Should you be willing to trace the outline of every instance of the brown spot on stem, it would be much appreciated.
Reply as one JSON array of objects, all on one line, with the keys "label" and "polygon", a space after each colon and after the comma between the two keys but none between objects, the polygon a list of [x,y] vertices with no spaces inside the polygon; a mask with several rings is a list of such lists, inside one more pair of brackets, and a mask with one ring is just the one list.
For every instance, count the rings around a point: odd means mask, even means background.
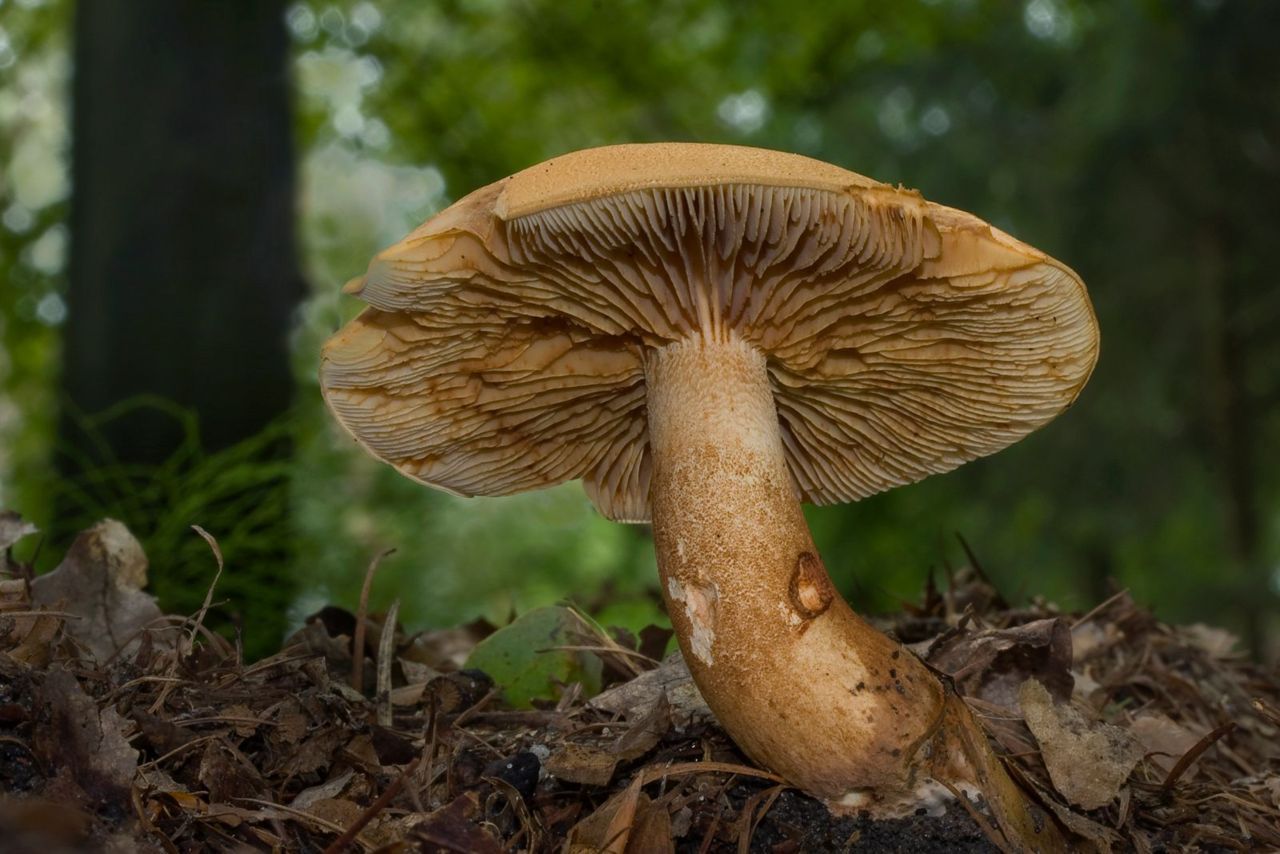
[{"label": "brown spot on stem", "polygon": [[812,620],[824,613],[830,605],[834,597],[834,592],[824,567],[817,555],[807,551],[799,555],[790,580],[789,589],[789,597],[793,610],[806,621]]}]

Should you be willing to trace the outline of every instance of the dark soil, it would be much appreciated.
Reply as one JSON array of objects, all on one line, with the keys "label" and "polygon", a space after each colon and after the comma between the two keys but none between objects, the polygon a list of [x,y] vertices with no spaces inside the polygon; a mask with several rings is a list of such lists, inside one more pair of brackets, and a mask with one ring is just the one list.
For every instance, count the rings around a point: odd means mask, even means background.
[{"label": "dark soil", "polygon": [[[842,852],[854,850],[897,852],[901,854],[934,854],[945,851],[961,854],[982,854],[999,851],[967,813],[960,809],[949,810],[940,816],[919,815],[899,819],[875,820],[868,817],[836,818],[820,803],[793,790],[781,793],[769,811],[756,826],[749,850],[755,852]],[[750,787],[740,786],[730,791],[730,799],[740,810],[752,791]],[[700,848],[691,839],[686,846],[678,846],[677,851],[695,852]]]}]

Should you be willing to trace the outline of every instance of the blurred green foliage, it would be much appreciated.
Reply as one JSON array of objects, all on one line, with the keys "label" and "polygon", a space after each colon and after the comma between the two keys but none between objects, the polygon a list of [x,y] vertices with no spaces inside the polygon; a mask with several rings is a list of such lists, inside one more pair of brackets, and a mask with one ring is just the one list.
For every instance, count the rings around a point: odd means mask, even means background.
[{"label": "blurred green foliage", "polygon": [[[295,432],[294,417],[282,418],[249,439],[212,454],[204,449],[195,415],[160,398],[135,398],[90,416],[72,412],[78,440],[59,444],[56,453],[71,456],[77,476],[62,475],[48,489],[59,516],[51,529],[77,532],[106,517],[123,519],[143,544],[154,568],[149,588],[167,605],[180,613],[195,613],[214,580],[217,563],[207,542],[192,529],[197,524],[211,533],[234,568],[219,579],[214,600],[227,603],[207,618],[208,626],[231,633],[242,629],[246,654],[254,658],[276,651],[297,586],[288,551],[288,534],[292,526],[289,496],[294,464],[278,452]],[[103,437],[106,427],[117,418],[126,418],[142,407],[173,421],[181,438],[173,454],[160,464],[130,464],[120,461]],[[61,555],[47,554],[41,564],[50,567]]]},{"label": "blurred green foliage", "polygon": [[[861,608],[884,609],[915,596],[928,572],[962,556],[952,536],[961,531],[1009,596],[1045,595],[1068,607],[1085,607],[1106,593],[1111,577],[1171,619],[1225,622],[1259,639],[1276,629],[1280,512],[1280,362],[1280,290],[1267,262],[1280,215],[1273,198],[1280,170],[1280,5],[1260,0],[972,0],[732,3],[725,0],[438,0],[295,2],[287,18],[294,39],[301,180],[301,235],[315,296],[304,306],[294,348],[300,392],[292,429],[298,453],[288,479],[290,519],[303,539],[295,614],[326,598],[351,603],[368,558],[386,545],[400,549],[377,578],[377,601],[400,595],[410,622],[439,624],[505,615],[570,596],[590,609],[611,601],[617,618],[635,624],[652,615],[653,564],[644,532],[595,518],[576,485],[509,499],[463,501],[422,489],[358,454],[324,416],[314,380],[318,347],[358,306],[337,291],[375,251],[467,191],[555,154],[596,144],[666,139],[730,142],[797,151],[921,191],[932,200],[970,210],[1077,268],[1091,289],[1103,332],[1103,359],[1074,410],[1010,450],[952,473],[848,507],[812,510],[814,532],[838,583]],[[43,295],[58,292],[60,267],[34,264],[31,248],[62,221],[61,196],[37,209],[25,229],[11,224],[16,149],[31,131],[22,111],[0,109],[0,156],[10,165],[0,188],[0,314],[7,358],[0,372],[1,500],[39,518],[48,505],[50,382],[59,316]],[[65,3],[0,2],[15,61],[0,69],[5,94],[28,69],[51,68],[37,88],[47,97],[65,85]]]},{"label": "blurred green foliage", "polygon": [[68,39],[69,3],[3,4],[0,16],[0,506],[43,507],[50,474],[51,444],[56,418],[56,369],[59,352],[57,327],[66,316],[62,297],[68,233],[65,224],[68,194],[68,114],[65,97],[69,79]]}]

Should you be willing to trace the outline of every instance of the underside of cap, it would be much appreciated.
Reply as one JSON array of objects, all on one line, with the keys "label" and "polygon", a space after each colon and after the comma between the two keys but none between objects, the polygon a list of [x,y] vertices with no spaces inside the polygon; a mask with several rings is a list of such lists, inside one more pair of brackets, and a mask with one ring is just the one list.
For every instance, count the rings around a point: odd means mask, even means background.
[{"label": "underside of cap", "polygon": [[356,292],[373,307],[326,344],[321,374],[326,398],[341,422],[369,451],[413,478],[461,494],[505,494],[582,478],[595,505],[611,519],[647,520],[649,457],[643,369],[646,351],[680,340],[735,335],[765,352],[789,464],[802,498],[819,504],[849,501],[941,471],[1008,445],[1051,418],[1074,399],[1096,359],[1097,328],[1083,286],[1070,270],[977,219],[808,158],[723,146],[663,144],[581,152],[534,167],[465,198],[377,257]]},{"label": "underside of cap", "polygon": [[538,320],[437,328],[421,315],[367,309],[326,345],[321,377],[326,401],[341,423],[368,451],[413,479],[460,495],[503,495],[544,487],[606,471],[617,481],[635,484],[624,491],[637,493],[648,477],[640,454],[627,454],[644,440],[633,413],[643,410],[644,390],[640,354],[622,342],[583,338],[569,325],[555,329]]}]

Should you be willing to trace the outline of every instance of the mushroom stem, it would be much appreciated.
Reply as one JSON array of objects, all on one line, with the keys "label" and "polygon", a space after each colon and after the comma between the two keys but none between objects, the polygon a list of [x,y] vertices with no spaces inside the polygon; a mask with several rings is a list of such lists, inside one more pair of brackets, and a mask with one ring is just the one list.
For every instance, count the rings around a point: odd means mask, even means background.
[{"label": "mushroom stem", "polygon": [[724,728],[751,757],[836,808],[865,808],[880,800],[907,795],[930,775],[930,757],[948,705],[941,683],[917,658],[856,615],[834,589],[811,538],[786,461],[777,413],[763,354],[741,339],[709,340],[710,336],[672,344],[651,353],[647,361],[648,415],[653,464],[651,488],[653,530],[664,597],[684,655],[698,688]]}]

